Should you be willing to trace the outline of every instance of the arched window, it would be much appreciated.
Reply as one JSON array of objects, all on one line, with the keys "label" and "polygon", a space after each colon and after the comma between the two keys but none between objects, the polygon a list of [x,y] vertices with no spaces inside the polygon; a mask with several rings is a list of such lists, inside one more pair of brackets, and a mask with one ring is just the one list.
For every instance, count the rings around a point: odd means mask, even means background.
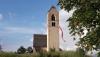
[{"label": "arched window", "polygon": [[55,22],[52,22],[52,27],[55,27]]},{"label": "arched window", "polygon": [[51,16],[51,20],[54,21],[55,21],[55,17],[54,14]]}]

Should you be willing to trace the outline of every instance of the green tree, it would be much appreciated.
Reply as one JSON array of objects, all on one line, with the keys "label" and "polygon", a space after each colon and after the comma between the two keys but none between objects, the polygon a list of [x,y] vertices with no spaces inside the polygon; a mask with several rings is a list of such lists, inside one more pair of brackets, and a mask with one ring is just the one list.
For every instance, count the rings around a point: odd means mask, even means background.
[{"label": "green tree", "polygon": [[[88,51],[90,50],[90,51],[94,50],[98,50],[100,47],[100,0],[59,0],[59,3],[58,3],[62,9],[64,9],[68,11],[73,10],[71,9],[76,9],[73,14],[72,17],[71,17],[67,20],[69,23],[69,27],[68,25],[71,35],[76,36],[74,35],[78,35],[81,37],[79,39],[81,40],[78,42],[78,46],[79,46]],[[84,35],[84,31],[88,31],[87,32],[85,36],[82,37],[82,35]]]},{"label": "green tree", "polygon": [[19,54],[23,54],[27,51],[26,50],[22,45],[19,49],[18,47],[17,53]]},{"label": "green tree", "polygon": [[33,53],[33,51],[32,47],[28,47],[27,50],[28,53]]},{"label": "green tree", "polygon": [[0,45],[0,53],[2,50],[2,45]]},{"label": "green tree", "polygon": [[100,52],[98,52],[97,57],[100,57]]},{"label": "green tree", "polygon": [[77,48],[76,51],[77,52],[82,56],[85,56],[86,55],[84,50],[81,48]]}]

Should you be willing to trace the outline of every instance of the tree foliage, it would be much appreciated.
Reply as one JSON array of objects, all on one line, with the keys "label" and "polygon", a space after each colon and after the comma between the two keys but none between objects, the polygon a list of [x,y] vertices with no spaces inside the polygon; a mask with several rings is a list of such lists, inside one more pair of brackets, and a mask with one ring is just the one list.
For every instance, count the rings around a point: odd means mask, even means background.
[{"label": "tree foliage", "polygon": [[0,53],[2,50],[2,45],[0,45]]},{"label": "tree foliage", "polygon": [[[100,46],[100,0],[59,0],[59,4],[61,8],[66,10],[69,11],[73,9],[76,9],[73,14],[72,17],[71,17],[67,20],[69,23],[69,27],[68,25],[70,32],[73,36],[78,35],[80,36],[80,41],[78,42],[78,46],[79,46],[88,51],[91,50],[95,50],[93,49],[98,50]],[[82,37],[82,35],[84,35],[84,31],[88,31],[87,32],[85,36]]]},{"label": "tree foliage", "polygon": [[33,51],[32,47],[28,47],[27,50],[28,53],[33,53]]},{"label": "tree foliage", "polygon": [[17,53],[19,54],[23,54],[27,51],[26,50],[22,45],[19,49],[18,47]]}]

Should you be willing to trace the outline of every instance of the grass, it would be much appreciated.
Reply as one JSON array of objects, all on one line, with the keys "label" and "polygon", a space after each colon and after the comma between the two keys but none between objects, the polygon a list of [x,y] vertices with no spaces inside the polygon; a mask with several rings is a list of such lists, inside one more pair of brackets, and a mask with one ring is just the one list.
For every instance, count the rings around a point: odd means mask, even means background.
[{"label": "grass", "polygon": [[42,52],[30,54],[28,53],[22,54],[18,54],[11,52],[0,52],[0,57],[89,57],[91,56],[87,56],[79,52],[73,51],[64,51],[56,52],[52,51],[54,52],[50,51],[52,52]]}]

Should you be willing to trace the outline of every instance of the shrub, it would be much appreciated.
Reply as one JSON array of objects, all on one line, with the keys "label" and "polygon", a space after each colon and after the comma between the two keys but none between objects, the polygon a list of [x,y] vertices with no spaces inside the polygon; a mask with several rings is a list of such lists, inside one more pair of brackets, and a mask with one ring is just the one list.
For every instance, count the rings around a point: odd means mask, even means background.
[{"label": "shrub", "polygon": [[27,49],[27,53],[33,53],[33,51],[32,47],[28,47]]},{"label": "shrub", "polygon": [[26,50],[22,45],[19,49],[18,47],[17,53],[19,54],[23,54],[27,51]]},{"label": "shrub", "polygon": [[100,53],[99,51],[97,57],[100,57]]}]

